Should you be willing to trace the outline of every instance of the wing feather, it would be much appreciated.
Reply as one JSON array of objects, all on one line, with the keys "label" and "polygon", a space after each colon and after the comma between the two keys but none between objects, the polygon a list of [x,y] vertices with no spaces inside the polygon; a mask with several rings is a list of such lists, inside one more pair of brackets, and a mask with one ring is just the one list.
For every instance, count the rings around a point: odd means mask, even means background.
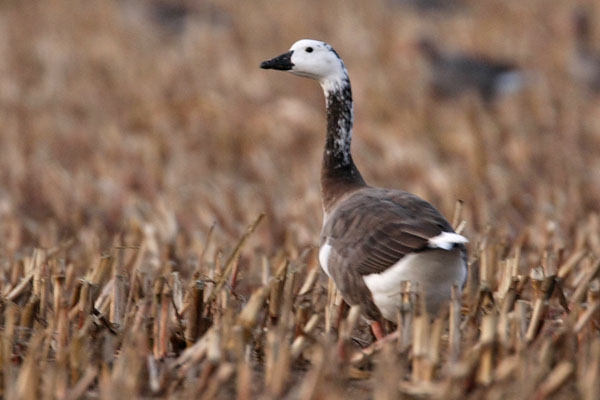
[{"label": "wing feather", "polygon": [[452,228],[445,218],[429,203],[407,192],[382,189],[366,188],[345,199],[330,215],[323,228],[322,241],[328,240],[333,254],[328,261],[329,271],[339,270],[334,276],[350,269],[361,275],[383,272],[408,254],[428,250],[429,239],[439,235],[443,232],[453,232]]}]

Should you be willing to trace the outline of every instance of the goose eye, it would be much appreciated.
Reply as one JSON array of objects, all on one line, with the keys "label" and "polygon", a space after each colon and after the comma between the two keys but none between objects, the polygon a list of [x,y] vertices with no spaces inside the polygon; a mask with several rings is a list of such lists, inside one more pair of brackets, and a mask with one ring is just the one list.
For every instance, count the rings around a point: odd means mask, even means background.
[{"label": "goose eye", "polygon": [[312,47],[308,47],[304,50],[308,53],[312,53],[313,52],[313,48]]}]

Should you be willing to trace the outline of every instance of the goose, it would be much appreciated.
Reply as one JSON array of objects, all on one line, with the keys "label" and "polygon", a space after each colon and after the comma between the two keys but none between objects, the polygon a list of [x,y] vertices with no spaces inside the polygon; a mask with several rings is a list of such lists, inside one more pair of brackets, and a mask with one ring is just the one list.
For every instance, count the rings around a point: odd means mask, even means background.
[{"label": "goose", "polygon": [[584,9],[578,9],[575,13],[574,17],[575,43],[574,53],[571,59],[570,70],[572,77],[581,84],[586,86],[592,93],[600,93],[600,53],[593,47],[591,39],[591,28],[588,15]]},{"label": "goose", "polygon": [[331,278],[347,304],[360,306],[377,340],[384,336],[382,325],[383,319],[396,323],[398,309],[401,303],[401,283],[406,280],[418,284],[424,294],[427,313],[434,317],[451,297],[451,288],[455,282],[463,286],[467,277],[466,248],[467,239],[454,231],[450,223],[430,203],[406,191],[372,187],[367,184],[353,161],[351,150],[353,123],[353,101],[350,80],[345,64],[333,47],[322,41],[303,39],[293,44],[289,51],[260,64],[260,68],[287,71],[299,76],[317,80],[323,89],[326,101],[327,129],[321,172],[321,186],[323,221],[318,258],[323,271]]},{"label": "goose", "polygon": [[491,103],[501,94],[506,94],[517,91],[523,87],[526,81],[525,74],[514,65],[508,62],[459,53],[452,53],[444,52],[438,48],[431,38],[423,37],[418,40],[417,46],[430,65],[431,80],[430,85],[434,96],[441,98],[453,98],[469,91],[474,91],[487,103]]}]

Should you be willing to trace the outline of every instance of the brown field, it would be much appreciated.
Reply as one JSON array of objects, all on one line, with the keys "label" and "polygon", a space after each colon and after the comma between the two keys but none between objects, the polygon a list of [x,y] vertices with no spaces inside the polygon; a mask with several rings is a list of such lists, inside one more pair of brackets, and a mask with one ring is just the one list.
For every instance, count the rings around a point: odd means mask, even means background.
[{"label": "brown field", "polygon": [[[600,390],[600,111],[600,101],[570,77],[567,67],[573,50],[572,13],[578,2],[473,0],[445,10],[418,10],[398,0],[278,2],[261,0],[192,2],[182,19],[149,1],[84,1],[2,1],[0,15],[0,397],[8,399],[146,398],[379,399],[412,398],[467,399],[596,399]],[[353,308],[336,329],[336,299],[316,259],[322,217],[318,181],[325,126],[323,93],[315,82],[257,68],[260,61],[284,52],[295,40],[306,37],[327,40],[343,57],[352,77],[356,115],[354,158],[370,184],[409,190],[431,201],[468,236],[471,275],[462,297],[453,300],[446,315],[432,321],[414,309],[415,295],[406,294],[407,308],[399,314],[399,327],[386,342],[374,344],[366,325]],[[535,77],[524,91],[503,97],[490,107],[470,95],[448,102],[433,101],[427,93],[426,64],[412,44],[425,31],[446,47],[515,61]],[[594,35],[600,47],[600,6],[588,11],[598,22]]]}]

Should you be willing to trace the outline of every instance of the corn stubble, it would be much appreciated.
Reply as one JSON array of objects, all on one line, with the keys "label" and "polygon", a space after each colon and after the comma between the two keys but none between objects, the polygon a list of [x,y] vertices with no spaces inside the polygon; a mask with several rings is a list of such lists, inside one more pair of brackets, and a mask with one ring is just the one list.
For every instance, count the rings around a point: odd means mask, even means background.
[{"label": "corn stubble", "polygon": [[[3,32],[0,36],[0,282],[0,397],[25,399],[138,398],[339,399],[345,398],[534,399],[595,399],[600,391],[600,167],[600,101],[568,78],[565,62],[572,47],[568,25],[572,4],[469,2],[471,17],[452,14],[431,24],[423,14],[382,0],[366,7],[339,7],[338,2],[318,2],[323,16],[300,20],[311,8],[292,3],[208,2],[172,13],[160,2],[100,2],[84,5],[60,0],[25,5],[15,1],[0,5]],[[326,36],[348,63],[356,94],[357,126],[354,152],[363,173],[380,186],[407,188],[436,204],[469,239],[469,278],[464,290],[454,287],[451,301],[440,317],[426,315],[419,287],[407,282],[400,287],[404,302],[386,339],[375,343],[358,307],[347,308],[319,268],[316,248],[321,223],[318,178],[324,127],[321,93],[306,82],[262,74],[257,63],[300,37],[310,27]],[[405,51],[424,25],[456,47],[500,53],[541,74],[526,91],[499,100],[492,108],[470,95],[449,103],[433,102],[426,94],[424,64]],[[329,26],[324,15],[338,15],[340,23]],[[508,33],[505,21],[519,22]]]}]

